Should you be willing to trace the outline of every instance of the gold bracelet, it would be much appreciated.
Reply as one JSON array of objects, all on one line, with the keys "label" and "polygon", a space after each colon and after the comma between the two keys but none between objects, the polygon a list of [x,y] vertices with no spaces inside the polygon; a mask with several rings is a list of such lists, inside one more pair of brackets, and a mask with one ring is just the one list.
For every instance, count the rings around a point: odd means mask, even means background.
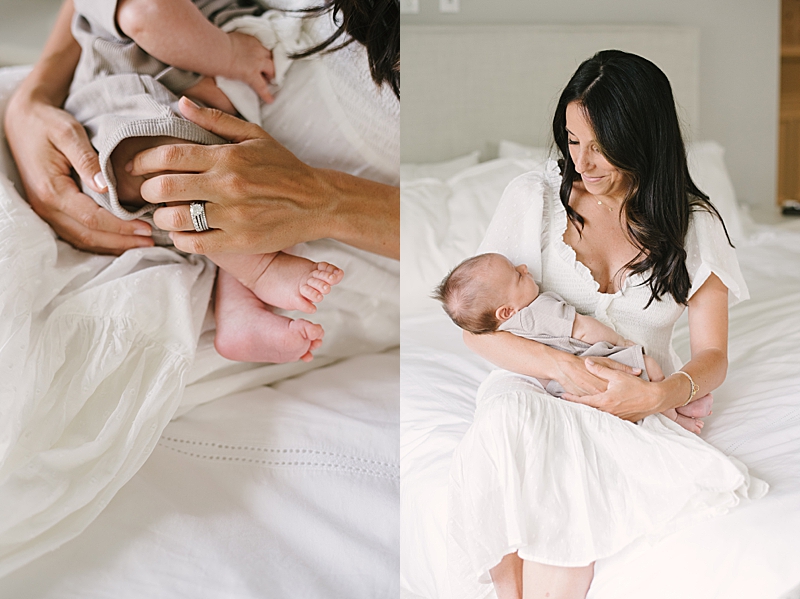
[{"label": "gold bracelet", "polygon": [[691,386],[691,392],[686,402],[680,407],[684,407],[692,401],[699,390],[699,386],[695,384],[692,378],[689,374],[682,370],[678,370],[674,373],[679,373],[684,375],[689,379]]}]

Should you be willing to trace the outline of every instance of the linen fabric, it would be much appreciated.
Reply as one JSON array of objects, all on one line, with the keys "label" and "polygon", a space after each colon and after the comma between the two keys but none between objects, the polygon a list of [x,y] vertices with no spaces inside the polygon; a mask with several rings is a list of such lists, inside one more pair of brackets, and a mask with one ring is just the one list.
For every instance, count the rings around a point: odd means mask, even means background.
[{"label": "linen fabric", "polygon": [[[759,498],[767,492],[767,483],[751,477],[740,461],[727,456],[658,413],[643,420],[638,426],[593,408],[548,396],[531,378],[495,370],[479,388],[475,420],[455,452],[450,473],[450,511],[448,527],[448,558],[452,597],[484,597],[488,591],[489,571],[504,555],[516,551],[524,559],[560,566],[582,566],[616,553],[637,540],[660,535],[692,520],[724,512],[746,498]],[[519,176],[507,188],[478,253],[500,252],[514,263],[526,263],[543,290],[557,292],[580,312],[594,317],[646,348],[668,376],[681,365],[671,346],[672,329],[684,309],[666,296],[643,310],[651,294],[640,276],[629,276],[616,294],[599,293],[599,286],[563,239],[568,220],[558,195],[561,179],[556,163],[550,162],[545,172]],[[708,212],[694,212],[686,239],[687,263],[692,285],[690,298],[713,271],[728,288],[731,305],[749,296],[732,247],[728,244],[721,225]]]}]

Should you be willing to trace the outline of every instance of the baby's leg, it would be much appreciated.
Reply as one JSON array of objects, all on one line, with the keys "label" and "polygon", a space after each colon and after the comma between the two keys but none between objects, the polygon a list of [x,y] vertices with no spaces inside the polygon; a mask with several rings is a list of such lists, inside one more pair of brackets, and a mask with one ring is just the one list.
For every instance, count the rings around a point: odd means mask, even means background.
[{"label": "baby's leg", "polygon": [[217,327],[215,341],[215,347],[222,356],[235,361],[281,363],[303,360],[309,362],[312,358],[312,352],[321,345],[324,332],[321,326],[301,319],[293,320],[276,314],[250,291],[224,270],[220,269],[217,277],[215,314]]},{"label": "baby's leg", "polygon": [[[702,420],[685,416],[677,413],[676,409],[672,408],[661,413],[674,421],[687,430],[696,434],[700,433],[704,424]],[[652,357],[645,355],[644,358],[649,380],[653,382],[659,382],[664,380],[664,375],[662,370],[656,361]]]},{"label": "baby's leg", "polygon": [[220,267],[232,275],[243,285],[252,291],[263,302],[287,310],[298,310],[308,313],[314,313],[316,309],[315,303],[320,302],[330,291],[332,286],[340,282],[343,276],[343,270],[325,262],[316,263],[310,260],[282,252],[250,255],[238,254],[209,254],[208,257]]}]

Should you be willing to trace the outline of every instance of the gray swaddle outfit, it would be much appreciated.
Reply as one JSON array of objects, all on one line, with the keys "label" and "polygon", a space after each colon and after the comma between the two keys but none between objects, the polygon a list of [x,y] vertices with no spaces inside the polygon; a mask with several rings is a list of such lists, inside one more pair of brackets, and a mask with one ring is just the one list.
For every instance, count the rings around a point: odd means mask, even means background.
[{"label": "gray swaddle outfit", "polygon": [[[558,294],[551,292],[543,292],[530,304],[519,311],[499,326],[498,330],[506,331],[511,333],[581,357],[608,357],[622,364],[641,369],[641,377],[648,381],[644,360],[643,346],[618,347],[606,342],[599,342],[592,345],[571,337],[576,313],[575,308],[563,300]],[[538,379],[548,393],[560,398],[565,390],[557,381]]]},{"label": "gray swaddle outfit", "polygon": [[[182,92],[199,82],[201,76],[168,65],[149,55],[116,27],[116,2],[111,0],[74,0],[75,14],[72,24],[72,33],[82,50],[65,107],[87,130],[91,143],[98,150],[101,170],[107,181],[109,192],[100,195],[84,185],[84,192],[119,218],[130,220],[146,216],[158,206],[150,205],[131,211],[120,204],[116,189],[116,178],[110,163],[111,153],[122,140],[132,137],[170,136],[201,144],[221,144],[227,141],[181,117],[176,103]],[[251,0],[194,0],[194,4],[217,27],[235,17],[264,13],[264,9]],[[156,242],[171,243],[164,234],[162,239],[156,238]]]}]

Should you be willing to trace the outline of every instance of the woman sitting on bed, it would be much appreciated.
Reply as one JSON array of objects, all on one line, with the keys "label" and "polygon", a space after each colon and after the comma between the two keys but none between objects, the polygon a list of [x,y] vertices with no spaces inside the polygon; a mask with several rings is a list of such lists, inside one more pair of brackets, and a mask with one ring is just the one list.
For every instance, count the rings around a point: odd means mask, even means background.
[{"label": "woman sitting on bed", "polygon": [[[646,349],[668,375],[662,382],[649,382],[632,375],[629,368],[604,358],[585,360],[503,331],[479,336],[464,333],[468,346],[505,370],[494,371],[479,389],[474,422],[455,452],[450,481],[449,562],[453,597],[484,597],[487,591],[480,583],[493,582],[499,599],[546,597],[561,599],[586,597],[596,560],[613,555],[640,538],[665,533],[682,522],[720,511],[744,498],[764,495],[766,484],[748,477],[746,468],[658,413],[674,407],[695,418],[709,414],[711,392],[725,380],[727,366],[728,304],[749,297],[720,214],[690,178],[670,83],[657,66],[642,57],[614,50],[601,52],[580,65],[560,97],[552,125],[561,160],[540,173],[522,175],[507,187],[479,252],[501,252],[515,264],[526,263],[544,290],[556,292],[583,314],[591,315]],[[671,348],[672,327],[688,305],[692,359],[682,366]],[[513,373],[556,380],[566,389],[563,400],[548,395],[529,379]]]}]

